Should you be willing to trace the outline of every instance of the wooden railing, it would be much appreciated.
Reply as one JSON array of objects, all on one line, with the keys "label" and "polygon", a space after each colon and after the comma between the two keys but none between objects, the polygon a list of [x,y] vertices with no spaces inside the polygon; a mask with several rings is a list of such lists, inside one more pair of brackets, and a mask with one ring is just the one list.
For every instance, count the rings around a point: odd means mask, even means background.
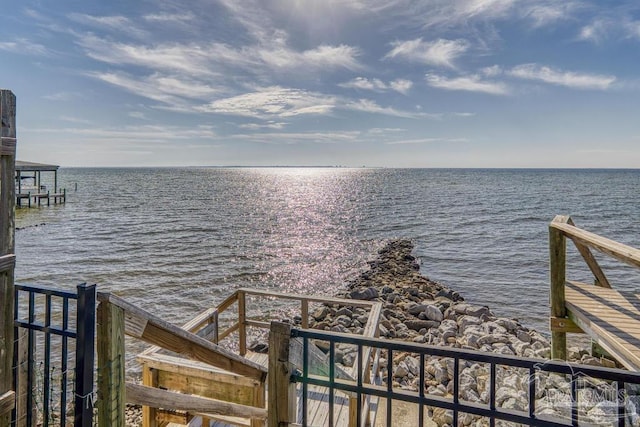
[{"label": "wooden railing", "polygon": [[565,295],[566,271],[566,238],[571,240],[593,274],[595,287],[611,288],[611,284],[591,252],[592,249],[634,267],[640,267],[640,250],[598,235],[576,227],[570,217],[557,215],[549,226],[550,258],[550,327],[552,335],[552,359],[566,359],[566,332],[582,332],[581,328],[568,318]]},{"label": "wooden railing", "polygon": [[211,365],[243,377],[249,378],[261,383],[266,382],[266,369],[243,358],[207,340],[169,323],[141,309],[110,293],[98,293],[99,306],[97,311],[98,321],[97,329],[98,351],[98,422],[100,427],[125,426],[125,402],[154,407],[159,407],[198,413],[203,412],[228,416],[240,416],[252,419],[265,420],[267,415],[266,409],[236,404],[209,398],[183,394],[125,382],[125,361],[124,336],[128,335],[168,350],[181,354],[187,358]]},{"label": "wooden railing", "polygon": [[[368,310],[368,321],[364,326],[363,336],[375,338],[378,334],[378,324],[381,316],[382,304],[378,302],[293,294],[241,288],[222,301],[217,307],[206,310],[185,324],[182,329],[217,344],[223,345],[232,344],[229,340],[233,334],[237,339],[236,346],[241,357],[247,354],[248,328],[256,328],[269,331],[272,323],[264,320],[268,318],[262,307],[255,316],[251,316],[249,308],[259,301],[269,300],[269,305],[273,306],[275,301],[290,302],[288,317],[299,316],[301,329],[309,329],[311,312],[314,306],[322,304],[344,307],[360,307]],[[187,388],[172,376],[178,373],[188,378],[187,382],[210,385],[207,392],[212,393],[222,399],[226,396],[230,399],[252,405],[266,405],[264,394],[265,384],[257,384],[235,379],[231,381],[222,374],[190,364],[185,364],[181,360],[160,354],[158,345],[144,351],[138,356],[138,360],[143,366],[143,383],[153,387],[180,387],[186,392],[195,391],[195,387]],[[152,407],[144,407],[143,412],[143,423],[145,427],[153,427],[153,423],[149,421],[165,415]],[[295,347],[296,342],[292,341],[295,355],[294,359],[300,369],[302,366],[302,343]],[[316,353],[310,355],[326,365],[314,364],[316,369],[328,373],[329,366],[327,361]],[[370,382],[374,379],[368,365],[353,369],[362,369],[365,380]],[[363,360],[367,361],[374,358],[369,347],[365,353]],[[358,408],[354,399],[350,404],[350,410],[355,415]],[[336,368],[338,377],[351,376],[342,369]],[[215,393],[211,389],[213,384],[207,383],[216,377]],[[255,393],[249,392],[253,388]],[[369,402],[362,402],[363,406]]]}]

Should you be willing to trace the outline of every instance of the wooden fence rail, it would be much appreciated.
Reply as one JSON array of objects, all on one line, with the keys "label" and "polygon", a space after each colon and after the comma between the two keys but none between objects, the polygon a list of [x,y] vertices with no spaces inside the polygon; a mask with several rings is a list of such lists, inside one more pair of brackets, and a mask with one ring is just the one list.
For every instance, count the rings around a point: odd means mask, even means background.
[{"label": "wooden fence rail", "polygon": [[119,427],[125,425],[125,403],[129,401],[147,406],[216,414],[228,416],[240,416],[253,419],[266,419],[266,409],[242,405],[194,396],[155,389],[125,382],[125,360],[124,337],[128,335],[140,339],[153,345],[173,351],[193,360],[199,361],[263,383],[266,381],[266,369],[224,349],[207,340],[167,322],[109,293],[98,293],[99,306],[97,315],[98,319],[98,422],[101,427]]}]

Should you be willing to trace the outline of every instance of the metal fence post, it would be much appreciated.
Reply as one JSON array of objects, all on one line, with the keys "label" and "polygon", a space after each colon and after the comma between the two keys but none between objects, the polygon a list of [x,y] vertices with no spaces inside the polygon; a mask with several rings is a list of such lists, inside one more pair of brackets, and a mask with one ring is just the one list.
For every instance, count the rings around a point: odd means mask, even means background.
[{"label": "metal fence post", "polygon": [[76,348],[75,387],[74,427],[92,427],[93,415],[94,371],[95,349],[96,296],[96,285],[89,285],[85,283],[77,286],[78,297],[77,302],[77,324],[76,329],[77,333]]}]

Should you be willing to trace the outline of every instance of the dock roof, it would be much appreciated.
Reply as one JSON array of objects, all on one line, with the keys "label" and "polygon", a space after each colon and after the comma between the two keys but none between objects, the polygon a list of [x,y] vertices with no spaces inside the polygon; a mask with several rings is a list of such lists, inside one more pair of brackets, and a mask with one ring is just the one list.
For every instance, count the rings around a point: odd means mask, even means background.
[{"label": "dock roof", "polygon": [[15,165],[15,170],[18,171],[57,171],[60,165],[56,165],[39,163],[23,161],[16,160]]}]

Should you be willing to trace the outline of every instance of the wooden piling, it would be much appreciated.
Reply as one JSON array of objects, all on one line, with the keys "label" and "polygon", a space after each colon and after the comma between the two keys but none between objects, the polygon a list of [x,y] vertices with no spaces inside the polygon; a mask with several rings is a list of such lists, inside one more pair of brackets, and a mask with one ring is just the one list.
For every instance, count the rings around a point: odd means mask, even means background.
[{"label": "wooden piling", "polygon": [[124,345],[125,327],[124,309],[108,302],[100,302],[97,311],[98,388],[98,427],[125,427],[125,349]]},{"label": "wooden piling", "polygon": [[[549,226],[550,273],[550,316],[557,318],[565,318],[567,314],[565,303],[566,260],[566,238],[562,232]],[[566,332],[562,331],[552,331],[551,344],[551,355],[552,359],[557,359],[566,360]],[[571,217],[558,215],[554,218],[553,222],[567,223]]]},{"label": "wooden piling", "polygon": [[290,377],[293,371],[293,366],[289,361],[290,340],[291,332],[291,324],[273,321],[271,323],[269,339],[269,347],[268,404],[268,427],[282,427],[296,422],[296,394],[295,383],[290,383]]},{"label": "wooden piling", "polygon": [[0,270],[0,394],[0,427],[8,427],[10,423],[10,413],[15,404],[15,394],[12,390],[13,382],[12,357],[14,353],[14,270],[14,241],[15,225],[14,221],[15,195],[15,158],[16,136],[16,97],[11,91],[0,89],[0,257],[9,256],[12,262],[6,262]]}]

